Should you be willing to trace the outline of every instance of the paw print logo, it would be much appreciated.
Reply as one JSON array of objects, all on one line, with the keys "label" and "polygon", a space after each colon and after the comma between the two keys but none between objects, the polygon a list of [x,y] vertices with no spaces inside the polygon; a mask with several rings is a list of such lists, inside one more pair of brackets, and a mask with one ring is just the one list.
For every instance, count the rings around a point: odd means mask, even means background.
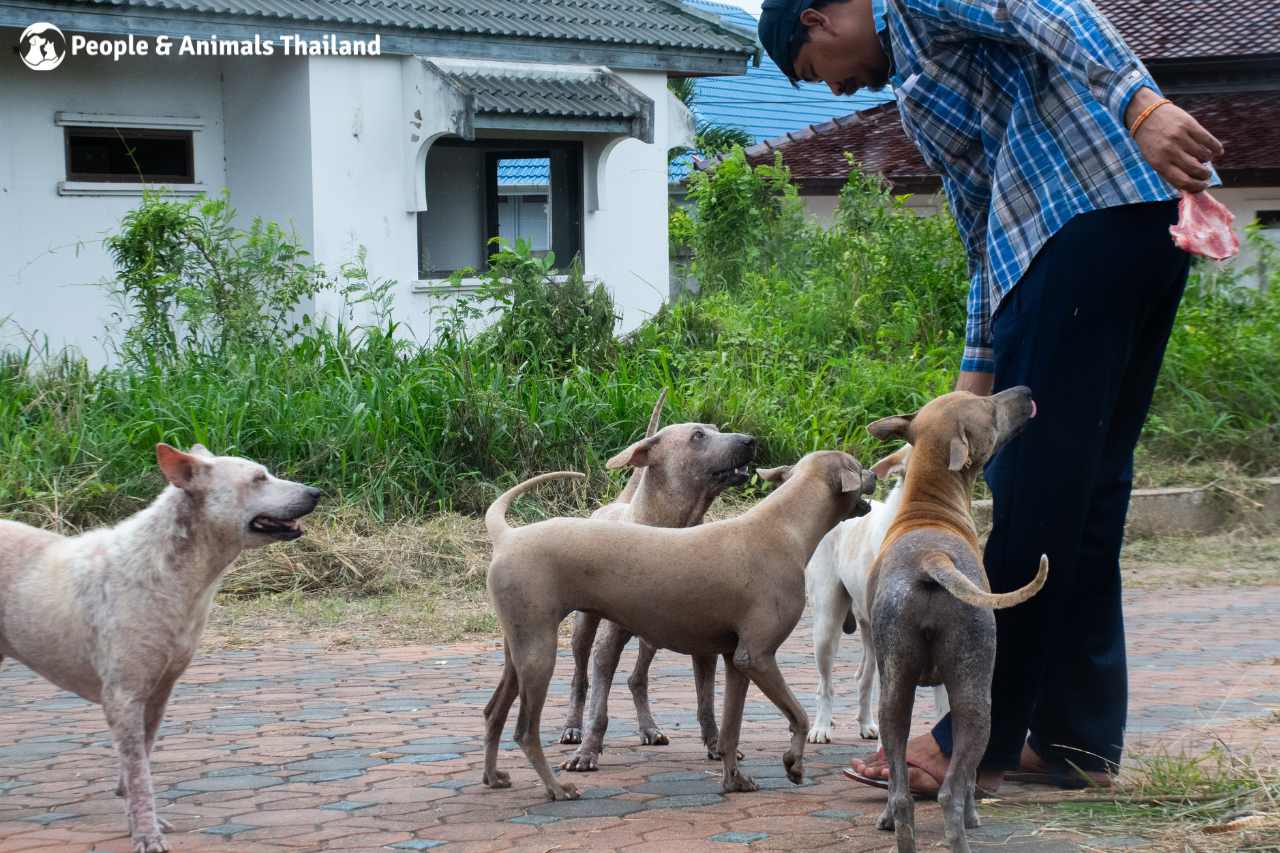
[{"label": "paw print logo", "polygon": [[30,25],[23,32],[19,41],[19,56],[24,65],[33,71],[50,71],[58,67],[63,61],[67,52],[67,42],[61,30],[55,25],[45,22],[38,22]]}]

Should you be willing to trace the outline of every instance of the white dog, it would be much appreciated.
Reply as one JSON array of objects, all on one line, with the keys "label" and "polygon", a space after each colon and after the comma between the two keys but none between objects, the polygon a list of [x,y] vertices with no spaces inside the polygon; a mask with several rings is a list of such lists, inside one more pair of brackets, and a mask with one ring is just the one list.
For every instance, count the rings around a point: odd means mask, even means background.
[{"label": "white dog", "polygon": [[[872,715],[876,665],[866,591],[867,576],[901,501],[905,478],[900,478],[883,503],[871,500],[872,510],[867,515],[845,521],[831,530],[819,544],[805,570],[807,596],[813,609],[813,631],[814,651],[818,669],[817,714],[808,734],[810,743],[829,743],[831,739],[833,690],[832,669],[838,651],[841,633],[860,632],[863,649],[862,659],[857,675],[859,682],[859,731],[862,738],[878,738],[878,726]],[[910,444],[873,465],[871,469],[881,481],[895,474],[904,474],[911,451]],[[940,686],[934,690],[940,713],[946,713],[948,706],[945,689]]]},{"label": "white dog", "polygon": [[69,538],[14,522],[0,520],[0,658],[13,657],[56,685],[103,707],[122,768],[117,795],[125,796],[135,853],[165,853],[169,848],[162,834],[169,826],[155,814],[149,758],[172,688],[188,666],[197,647],[218,582],[241,550],[298,538],[303,532],[299,519],[313,510],[322,494],[317,489],[271,476],[261,465],[245,459],[213,456],[198,444],[187,454],[161,443],[156,448],[159,467],[171,485],[151,505],[116,526]]}]

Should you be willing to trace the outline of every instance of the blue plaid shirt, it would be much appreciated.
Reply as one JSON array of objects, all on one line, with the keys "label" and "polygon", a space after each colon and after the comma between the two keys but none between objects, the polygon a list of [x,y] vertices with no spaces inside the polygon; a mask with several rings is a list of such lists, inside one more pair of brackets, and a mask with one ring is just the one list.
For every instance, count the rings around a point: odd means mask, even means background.
[{"label": "blue plaid shirt", "polygon": [[971,277],[963,371],[994,372],[990,326],[993,313],[1026,271],[1040,248],[1074,215],[1106,207],[1176,198],[1177,192],[1149,166],[1128,134],[1123,114],[1141,86],[1160,91],[1144,66],[1089,0],[875,0],[877,26],[892,61],[892,77],[904,128],[930,166],[939,172],[967,251]]}]

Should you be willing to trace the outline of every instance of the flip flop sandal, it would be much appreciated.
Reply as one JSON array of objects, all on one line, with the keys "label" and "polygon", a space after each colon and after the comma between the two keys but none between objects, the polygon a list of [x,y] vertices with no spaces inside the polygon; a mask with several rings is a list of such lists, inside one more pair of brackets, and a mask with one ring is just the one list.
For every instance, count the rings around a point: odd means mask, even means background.
[{"label": "flip flop sandal", "polygon": [[[844,767],[841,772],[845,777],[853,781],[879,789],[888,790],[889,786],[888,780],[870,777],[859,773],[850,767]],[[930,791],[923,791],[913,788],[910,792],[913,798],[919,801],[936,801],[938,789]],[[918,765],[908,761],[908,767],[917,769],[936,782],[939,782],[931,773]]]},{"label": "flip flop sandal", "polygon": [[1110,776],[1095,777],[1091,774],[1081,775],[1081,771],[1065,768],[1064,769],[1040,772],[1036,771],[1017,771],[1007,772],[1004,777],[1005,781],[1013,783],[1048,786],[1068,790],[1079,790],[1091,788],[1111,788]]}]

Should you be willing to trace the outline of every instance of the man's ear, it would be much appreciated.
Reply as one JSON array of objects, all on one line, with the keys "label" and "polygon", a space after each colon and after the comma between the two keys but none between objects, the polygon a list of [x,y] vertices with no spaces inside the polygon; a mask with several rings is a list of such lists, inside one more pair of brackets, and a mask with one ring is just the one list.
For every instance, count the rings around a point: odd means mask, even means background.
[{"label": "man's ear", "polygon": [[757,475],[762,481],[769,482],[776,482],[781,483],[786,481],[791,475],[793,471],[793,466],[789,465],[785,465],[777,467],[764,469],[757,469]]},{"label": "man's ear", "polygon": [[606,468],[611,470],[626,467],[645,467],[651,464],[650,455],[661,439],[661,435],[654,435],[636,442],[607,461]]},{"label": "man's ear", "polygon": [[828,16],[820,9],[807,8],[799,15],[799,23],[803,26],[807,28],[817,27],[821,28],[827,26],[829,22]]},{"label": "man's ear", "polygon": [[881,440],[896,438],[905,440],[907,436],[907,431],[916,413],[889,416],[876,421],[867,426],[868,433]]},{"label": "man's ear", "polygon": [[958,436],[951,438],[950,447],[949,469],[953,471],[959,471],[968,465],[970,456],[970,449],[966,437],[962,431]]},{"label": "man's ear", "polygon": [[165,443],[158,443],[156,447],[157,462],[162,472],[170,484],[185,491],[190,489],[197,474],[207,463],[192,454],[184,453]]}]

